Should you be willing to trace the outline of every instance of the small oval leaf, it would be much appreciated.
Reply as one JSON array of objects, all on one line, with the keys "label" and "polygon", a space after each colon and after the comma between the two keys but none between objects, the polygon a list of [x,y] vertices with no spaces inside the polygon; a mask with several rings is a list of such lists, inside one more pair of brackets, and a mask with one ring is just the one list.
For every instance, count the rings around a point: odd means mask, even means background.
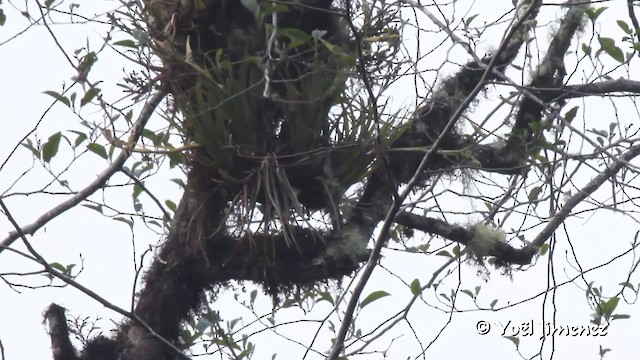
[{"label": "small oval leaf", "polygon": [[61,136],[61,132],[57,132],[49,137],[48,141],[43,145],[42,152],[43,162],[49,163],[52,158],[57,154],[60,142]]},{"label": "small oval leaf", "polygon": [[44,93],[53,97],[57,100],[63,103],[68,107],[70,107],[71,104],[69,99],[66,97],[54,91],[45,91],[42,93]]},{"label": "small oval leaf", "polygon": [[389,296],[390,294],[385,291],[381,290],[377,291],[375,291],[370,294],[361,302],[360,307],[363,308],[367,305],[383,297]]},{"label": "small oval leaf", "polygon": [[605,37],[601,37],[597,40],[599,40],[602,50],[604,51],[613,58],[619,62],[622,63],[625,61],[624,54],[620,48],[616,46],[614,39]]},{"label": "small oval leaf", "polygon": [[92,100],[99,94],[101,90],[98,88],[93,87],[95,88],[90,88],[85,94],[83,97],[80,102],[80,107],[82,107],[88,103]]},{"label": "small oval leaf", "polygon": [[165,202],[166,206],[172,211],[175,212],[177,208],[177,205],[172,201],[167,199]]},{"label": "small oval leaf", "polygon": [[332,304],[331,305],[335,306],[335,303],[331,294],[325,291],[321,292],[318,293],[320,300],[317,301],[321,301],[323,300],[327,301]]},{"label": "small oval leaf", "polygon": [[87,146],[88,149],[101,157],[105,159],[108,159],[108,156],[104,146],[101,145],[96,143],[92,143]]},{"label": "small oval leaf", "polygon": [[417,295],[421,293],[422,291],[422,287],[420,283],[419,279],[415,278],[410,285],[411,291],[413,295]]}]

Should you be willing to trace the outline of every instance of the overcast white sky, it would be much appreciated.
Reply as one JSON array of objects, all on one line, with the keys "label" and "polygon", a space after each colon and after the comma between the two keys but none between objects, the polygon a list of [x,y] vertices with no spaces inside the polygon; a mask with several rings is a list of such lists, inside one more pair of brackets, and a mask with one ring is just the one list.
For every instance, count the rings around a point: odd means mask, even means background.
[{"label": "overcast white sky", "polygon": [[[78,207],[55,219],[31,238],[35,247],[50,262],[80,264],[80,257],[84,258],[84,269],[78,281],[115,304],[130,308],[134,269],[133,245],[138,255],[151,244],[156,244],[160,237],[138,223],[133,234],[125,224],[104,217],[84,207]],[[74,72],[44,27],[34,26],[14,40],[0,46],[0,80],[0,114],[3,124],[0,134],[0,161],[4,161],[21,138],[38,123],[53,100],[42,91],[51,90],[60,91],[63,83],[70,84]],[[120,317],[73,288],[14,289],[0,282],[0,336],[7,359],[51,359],[48,336],[42,323],[42,313],[52,301],[67,307],[72,315],[100,317],[99,325],[107,332]],[[428,358],[466,358],[517,359],[514,344],[500,337],[498,329],[485,336],[478,335],[475,326],[478,321],[486,320],[499,328],[501,324],[532,321],[540,327],[544,297],[540,296],[527,303],[498,312],[478,311],[452,314],[450,324],[426,353]],[[445,262],[446,258],[386,251],[383,263],[386,270],[379,268],[364,294],[383,289],[393,294],[364,308],[357,325],[365,329],[371,329],[404,307],[411,295],[405,284],[417,278],[426,284],[433,272]],[[598,212],[593,216],[571,220],[566,227],[584,268],[595,266],[627,248],[639,226],[628,218],[606,212]],[[411,328],[403,321],[374,347],[379,350],[389,345],[391,358],[404,358],[420,354],[420,343],[426,347],[451,317],[428,290],[424,301],[410,311]],[[640,311],[620,301],[620,313],[632,314],[632,319],[614,322],[607,336],[601,338],[575,337],[560,339],[556,342],[556,358],[597,359],[598,345],[614,349],[605,359],[627,359],[637,354],[636,338],[640,330]],[[499,299],[498,306],[516,302],[541,293],[547,288],[547,256],[526,272],[515,272],[512,280],[495,272],[488,283],[478,278],[474,267],[462,265],[463,288],[483,287],[477,302],[486,308],[493,299]],[[33,168],[29,152],[21,147],[0,173],[0,193],[4,192],[24,171],[29,171],[10,192],[14,193],[36,191],[51,178],[37,163]],[[591,312],[584,298],[584,281],[561,287],[555,295],[558,324],[588,325]],[[52,27],[61,46],[71,52],[88,44],[97,48],[106,28],[94,25],[66,24]],[[66,197],[53,195],[32,195],[6,197],[7,204],[20,224],[27,224]],[[103,79],[103,93],[111,101],[120,97],[122,89],[115,85],[131,65],[112,52],[105,50],[96,66],[94,79]],[[79,118],[58,103],[44,117],[35,134],[42,140],[58,130],[78,129]],[[75,190],[93,179],[106,165],[99,157],[88,153],[63,176]],[[602,270],[588,273],[584,279],[603,286],[606,294],[615,293],[622,274],[627,273],[633,259],[625,258]],[[255,337],[260,360],[277,351],[282,359],[288,351],[302,352],[303,348],[267,332]],[[249,311],[232,298],[233,292],[226,292],[213,305],[227,320],[244,315],[246,324],[253,320]],[[159,175],[146,184],[164,199],[179,200],[180,190],[168,178],[180,176],[175,173]],[[28,22],[6,2],[2,7],[8,15],[7,24],[0,29],[0,43],[26,28]],[[0,274],[39,269],[18,256],[6,251],[0,255]],[[578,274],[563,259],[568,248],[564,235],[558,234],[556,281],[561,282]],[[326,302],[305,316],[300,309],[289,309],[275,316],[279,322],[288,319],[320,319],[331,309]],[[470,13],[480,13],[478,20],[495,19],[499,7],[508,9],[510,1],[475,3]],[[101,201],[103,194],[108,203],[131,208],[130,189],[94,194],[93,199]],[[302,323],[283,328],[283,332],[306,345],[313,336],[313,331]],[[117,5],[115,1],[95,1],[82,4],[78,11],[84,14],[100,13]],[[521,339],[521,353],[528,357],[537,352],[541,345],[538,331],[535,336]],[[622,1],[603,14],[611,25],[625,13]],[[588,113],[595,120],[613,118],[611,103],[603,102],[601,112]],[[41,275],[27,278],[6,277],[18,283],[34,285],[48,283]],[[619,115],[629,111],[629,120],[637,121],[636,111],[621,100],[616,104]],[[413,90],[399,92],[394,100],[395,105],[413,102]],[[88,107],[81,115],[89,121],[100,121],[102,114]],[[61,158],[53,160],[53,168],[60,172],[70,154],[61,150]],[[260,296],[258,314],[270,312],[270,299]],[[440,290],[448,293],[457,283],[457,275],[450,276]],[[0,239],[12,229],[4,217],[0,221]],[[497,45],[499,40],[488,37],[484,44],[487,51]],[[463,299],[460,308],[473,309],[473,304]],[[546,315],[552,314],[551,299],[547,299]],[[37,8],[29,1],[32,16],[39,14]],[[145,206],[151,213],[156,211],[149,201]],[[549,16],[560,10],[556,7],[545,14]],[[380,354],[362,358],[380,359]],[[16,249],[25,249],[21,244],[15,243]],[[568,263],[575,263],[569,252]],[[248,292],[239,296],[246,301]],[[579,180],[587,182],[589,175]]]}]

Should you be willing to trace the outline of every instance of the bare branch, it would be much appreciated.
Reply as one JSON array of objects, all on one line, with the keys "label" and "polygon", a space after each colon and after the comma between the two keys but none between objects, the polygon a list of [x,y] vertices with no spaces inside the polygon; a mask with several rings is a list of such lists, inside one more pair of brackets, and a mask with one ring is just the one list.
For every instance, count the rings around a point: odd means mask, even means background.
[{"label": "bare branch", "polygon": [[535,249],[539,248],[555,231],[565,220],[571,213],[573,209],[619,171],[625,167],[627,163],[640,154],[640,145],[633,146],[618,159],[614,160],[613,164],[596,176],[573,196],[569,198],[566,202],[548,223],[545,227],[536,237],[528,247]]},{"label": "bare branch", "polygon": [[589,96],[601,96],[613,93],[621,93],[640,94],[640,81],[636,81],[622,78],[615,80],[610,80],[580,85],[570,85],[560,88],[550,89],[540,88],[535,90],[545,98],[550,98],[560,100],[588,97]]}]

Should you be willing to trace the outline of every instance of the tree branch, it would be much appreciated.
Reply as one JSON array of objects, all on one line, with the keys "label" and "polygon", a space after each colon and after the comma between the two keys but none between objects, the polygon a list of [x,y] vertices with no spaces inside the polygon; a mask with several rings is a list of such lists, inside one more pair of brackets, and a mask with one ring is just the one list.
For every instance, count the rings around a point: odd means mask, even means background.
[{"label": "tree branch", "polygon": [[[514,125],[508,139],[504,150],[508,153],[513,152],[526,156],[526,144],[536,136],[537,132],[529,127],[533,122],[539,121],[545,108],[545,104],[555,99],[546,95],[539,94],[536,90],[540,88],[560,88],[563,84],[566,73],[564,66],[564,57],[576,32],[582,24],[587,6],[590,1],[576,0],[571,0],[569,9],[561,22],[560,26],[554,35],[549,45],[546,53],[533,78],[530,83],[529,88],[534,96],[525,95],[519,106]],[[574,4],[579,2],[580,5]]]},{"label": "tree branch", "polygon": [[[440,236],[446,239],[465,245],[475,236],[473,230],[438,219],[425,217],[408,212],[401,212],[395,217],[395,222],[401,225],[428,233]],[[517,249],[505,242],[497,242],[487,255],[495,257],[498,264],[508,264],[525,265],[530,264],[533,257],[537,252],[537,249],[528,247]]]},{"label": "tree branch", "polygon": [[560,100],[579,98],[590,96],[601,96],[613,93],[623,93],[640,94],[640,81],[636,81],[622,78],[615,80],[608,80],[599,82],[580,85],[568,85],[561,88],[555,88],[551,89],[547,88],[537,88],[536,90],[542,97]]},{"label": "tree branch", "polygon": [[66,320],[64,308],[56,304],[51,304],[44,314],[44,318],[48,325],[48,330],[51,342],[52,351],[54,360],[77,360],[78,358],[76,351],[70,340],[68,326]]},{"label": "tree branch", "polygon": [[594,192],[605,182],[626,166],[627,163],[640,154],[640,145],[635,145],[630,148],[619,158],[614,160],[613,164],[596,176],[588,183],[575,195],[569,198],[561,208],[540,232],[528,247],[537,250],[555,231],[565,220],[571,213],[572,209]]}]

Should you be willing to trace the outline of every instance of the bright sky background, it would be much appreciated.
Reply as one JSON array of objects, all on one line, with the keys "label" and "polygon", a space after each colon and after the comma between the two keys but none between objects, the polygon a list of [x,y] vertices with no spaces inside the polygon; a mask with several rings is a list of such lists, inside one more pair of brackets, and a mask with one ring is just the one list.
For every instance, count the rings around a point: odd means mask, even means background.
[{"label": "bright sky background", "polygon": [[[32,238],[33,246],[51,262],[80,264],[80,256],[84,259],[84,269],[78,281],[115,304],[126,308],[130,307],[134,273],[134,257],[131,250],[135,246],[137,256],[161,238],[140,224],[135,227],[134,236],[124,223],[114,221],[84,207],[77,207],[54,220]],[[0,161],[4,161],[13,147],[36,125],[52,102],[52,98],[41,92],[48,90],[60,91],[62,84],[70,84],[74,72],[43,26],[33,26],[14,40],[0,46],[1,68],[0,105],[3,130],[0,134]],[[0,282],[0,340],[4,346],[6,359],[51,359],[49,340],[42,322],[42,313],[51,302],[68,307],[71,316],[101,318],[98,324],[106,333],[120,317],[75,289],[69,287],[36,289],[18,288],[19,293]],[[449,325],[426,353],[428,358],[466,358],[517,359],[514,345],[495,330],[485,336],[478,335],[474,326],[481,320],[489,321],[495,329],[509,322],[520,323],[532,320],[540,330],[543,297],[541,296],[525,304],[498,312],[478,311],[453,314]],[[423,285],[447,259],[441,257],[417,255],[386,251],[383,265],[394,274],[379,268],[364,294],[383,289],[393,294],[364,308],[357,326],[370,329],[405,306],[411,295],[405,284],[418,277]],[[583,267],[594,266],[627,248],[639,226],[628,218],[599,211],[592,217],[585,217],[569,221],[567,227]],[[555,356],[560,359],[572,358],[597,359],[598,345],[614,349],[605,359],[627,359],[637,354],[636,338],[640,330],[640,312],[620,301],[619,312],[633,315],[631,319],[614,322],[606,337],[557,339]],[[525,272],[515,272],[512,280],[495,272],[488,283],[476,277],[476,269],[466,264],[461,266],[464,288],[482,287],[478,301],[485,308],[494,299],[499,299],[498,306],[537,295],[547,288],[547,256],[539,259],[538,264]],[[24,171],[31,171],[15,185],[12,192],[34,191],[50,180],[50,176],[38,166],[33,171],[30,153],[21,147],[0,173],[0,193],[4,192]],[[588,325],[591,312],[585,301],[583,281],[561,287],[555,297],[558,324]],[[449,314],[433,308],[439,306],[432,292],[427,290],[426,303],[417,303],[410,313],[411,324],[423,346],[427,346],[449,319]],[[103,92],[111,102],[122,95],[122,90],[115,85],[131,66],[114,52],[106,51],[101,54],[92,79],[104,79]],[[54,194],[6,197],[7,204],[19,224],[27,224],[65,198]],[[70,52],[91,43],[92,50],[100,46],[105,26],[68,24],[54,26],[57,41]],[[396,358],[418,355],[420,347],[406,322],[401,322],[375,349],[388,345]],[[44,117],[36,132],[37,137],[45,140],[52,132],[79,128],[79,118],[57,103]],[[87,154],[63,176],[76,190],[92,180],[107,164],[94,154]],[[302,352],[302,346],[293,345],[270,333],[255,338],[258,349],[255,359],[268,358],[274,352],[286,360],[288,351]],[[611,274],[627,273],[633,259],[626,258],[601,271],[588,272],[586,279],[604,287],[605,294],[616,293],[621,275],[613,276],[617,283],[610,283]],[[148,180],[147,186],[164,199],[180,200],[180,189],[167,179],[181,175],[174,172]],[[249,311],[232,298],[233,292],[226,292],[212,306],[222,311],[225,319],[244,316],[247,323],[253,319]],[[5,2],[2,7],[8,15],[7,24],[0,29],[0,43],[26,28],[29,23]],[[0,273],[37,270],[31,263],[6,251],[0,255]],[[319,319],[331,309],[325,301],[305,317],[300,309],[290,309],[277,314],[277,320],[296,319]],[[561,260],[567,247],[562,234],[558,235],[556,274],[559,283],[578,274]],[[117,6],[115,1],[94,1],[81,4],[81,14],[98,14]],[[488,19],[505,12],[493,7],[510,8],[510,1],[500,1],[488,6],[475,5],[471,13],[480,13]],[[307,326],[295,325],[283,328],[284,332],[306,345],[314,335]],[[122,208],[131,207],[130,189],[105,192],[108,204],[122,204]],[[521,353],[528,357],[539,349],[541,331],[536,329],[534,337],[521,339]],[[396,105],[411,104],[414,98],[413,91],[398,91],[393,100]],[[588,114],[596,121],[611,118],[612,105],[604,100],[601,112]],[[612,24],[624,14],[624,7],[616,8],[611,2],[605,23]],[[48,283],[40,275],[25,279],[11,277],[14,282],[35,285]],[[259,294],[258,314],[270,313],[270,299]],[[103,115],[94,108],[86,108],[81,115],[91,122]],[[637,120],[637,114],[622,101],[617,105],[620,114],[630,111],[629,119]],[[440,290],[448,293],[458,283],[454,273]],[[69,155],[63,154],[52,162],[54,169],[60,171]],[[0,238],[13,228],[3,217],[0,221]],[[462,298],[460,308],[474,309],[473,304]],[[499,39],[485,43],[487,52],[496,46]],[[145,209],[155,213],[152,202],[145,202]],[[31,14],[35,16],[39,10],[29,1]],[[547,317],[552,313],[551,300],[547,299]],[[247,301],[250,288],[238,298]],[[97,192],[92,198],[100,201],[102,194]],[[24,250],[24,246],[15,242],[16,249]],[[545,14],[551,17],[558,8]],[[363,358],[380,359],[379,355]],[[575,263],[568,252],[569,263]]]}]

